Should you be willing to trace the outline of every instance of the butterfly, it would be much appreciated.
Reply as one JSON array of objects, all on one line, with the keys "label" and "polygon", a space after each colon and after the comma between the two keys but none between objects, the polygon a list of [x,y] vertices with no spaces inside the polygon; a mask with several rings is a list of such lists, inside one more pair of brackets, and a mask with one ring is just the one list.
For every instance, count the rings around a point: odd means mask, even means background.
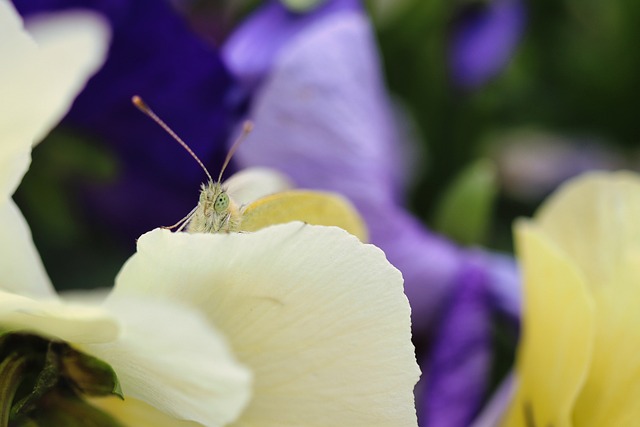
[{"label": "butterfly", "polygon": [[[222,176],[233,155],[245,136],[252,130],[252,124],[245,121],[242,134],[231,147],[227,155],[217,180],[214,180],[202,162],[186,143],[156,115],[140,97],[134,96],[131,101],[140,110],[152,119],[168,133],[191,155],[204,171],[209,180],[201,185],[198,203],[182,220],[168,228],[195,233],[248,232],[256,231],[270,225],[299,221],[315,225],[336,226],[342,228],[362,240],[367,241],[367,231],[363,221],[353,205],[345,198],[335,193],[306,190],[289,190],[268,194],[255,188],[287,187],[286,179],[276,172],[264,169],[243,171],[222,182]],[[244,194],[241,204],[234,199],[233,194]],[[265,185],[267,180],[277,181],[277,185]]]}]

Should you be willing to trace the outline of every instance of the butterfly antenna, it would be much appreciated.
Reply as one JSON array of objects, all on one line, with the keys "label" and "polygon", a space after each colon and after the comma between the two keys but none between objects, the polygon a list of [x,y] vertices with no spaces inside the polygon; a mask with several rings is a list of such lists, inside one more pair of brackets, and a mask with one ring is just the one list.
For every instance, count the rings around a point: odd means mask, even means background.
[{"label": "butterfly antenna", "polygon": [[230,148],[224,162],[222,167],[218,178],[218,182],[220,182],[223,174],[226,168],[234,154],[237,150],[240,145],[246,138],[253,129],[253,123],[247,120],[243,124],[242,132],[234,142]]},{"label": "butterfly antenna", "polygon": [[132,97],[132,102],[138,109],[157,123],[161,127],[181,145],[196,161],[205,172],[210,181],[213,182],[212,178],[210,174],[207,169],[202,162],[192,150],[171,128],[154,113],[152,109],[138,96],[136,95]]}]

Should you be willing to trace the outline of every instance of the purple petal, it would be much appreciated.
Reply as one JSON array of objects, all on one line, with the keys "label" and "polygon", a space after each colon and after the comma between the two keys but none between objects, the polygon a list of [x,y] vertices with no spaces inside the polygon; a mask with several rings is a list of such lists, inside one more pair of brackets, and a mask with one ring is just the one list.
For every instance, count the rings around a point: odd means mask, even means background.
[{"label": "purple petal", "polygon": [[505,66],[515,51],[524,30],[525,22],[525,14],[523,0],[492,0],[467,10],[455,24],[449,50],[450,54],[449,61],[454,82],[463,87],[471,88],[479,86],[499,73]]},{"label": "purple petal", "polygon": [[415,310],[427,324],[458,268],[457,249],[445,240],[431,235],[394,202],[394,175],[400,164],[394,138],[396,134],[381,78],[371,30],[365,18],[359,12],[344,12],[316,21],[282,50],[265,85],[255,99],[250,116],[255,122],[255,130],[239,150],[236,159],[243,165],[264,165],[284,171],[300,187],[338,191],[348,196],[364,215],[370,229],[372,242],[382,247],[389,258],[405,275],[406,288]]},{"label": "purple petal", "polygon": [[458,281],[458,287],[443,317],[433,344],[433,349],[426,372],[427,383],[426,390],[421,399],[420,425],[432,427],[461,427],[468,426],[478,412],[487,388],[491,359],[491,311],[487,289],[487,278],[483,268],[476,265],[469,265],[462,271]]},{"label": "purple petal", "polygon": [[505,315],[511,320],[517,323],[520,317],[522,302],[520,272],[515,260],[512,256],[487,252],[479,250],[473,250],[468,252],[466,256],[470,258],[482,268],[487,276],[487,290],[490,300],[490,306],[497,311]]},{"label": "purple petal", "polygon": [[173,223],[190,211],[196,201],[199,183],[204,180],[204,174],[195,161],[155,124],[131,105],[131,97],[138,93],[182,137],[212,170],[216,170],[225,154],[229,128],[234,118],[230,103],[231,80],[215,50],[195,35],[165,1],[147,0],[65,0],[16,0],[16,6],[25,17],[37,13],[80,7],[104,14],[112,25],[113,37],[107,62],[79,96],[63,123],[67,128],[82,132],[105,143],[116,152],[116,157],[120,160],[123,179],[132,179],[132,185],[120,180],[107,188],[94,188],[86,194],[92,210],[104,220],[113,223],[118,218],[117,229],[135,236],[153,227]]},{"label": "purple petal", "polygon": [[395,146],[396,132],[380,74],[380,69],[370,28],[362,13],[347,12],[328,16],[310,25],[283,49],[268,78],[254,99],[250,116],[255,122],[255,131],[240,148],[237,157],[243,164],[262,164],[281,168],[300,185],[336,189],[364,200],[392,205],[393,171],[399,168],[400,164]]},{"label": "purple petal", "polygon": [[500,421],[505,413],[513,397],[515,390],[517,381],[514,373],[511,373],[502,383],[498,389],[493,395],[489,403],[485,405],[482,412],[474,421],[471,425],[471,427],[497,427],[501,425]]},{"label": "purple petal", "polygon": [[418,221],[401,208],[395,206],[383,207],[379,205],[369,205],[356,200],[355,204],[363,215],[369,227],[372,242],[384,250],[390,262],[403,273],[405,284],[405,292],[411,304],[412,312],[412,322],[414,334],[421,335],[429,330],[440,311],[444,302],[456,283],[463,260],[462,251],[446,239],[429,231]]},{"label": "purple petal", "polygon": [[325,17],[339,12],[351,10],[360,10],[359,0],[334,0],[326,1],[310,13],[296,13],[289,10],[279,1],[272,0],[244,22],[242,26],[235,31],[225,45],[222,54],[227,65],[234,75],[248,86],[252,86],[260,81],[270,70],[281,48],[291,42],[301,32],[309,26]]},{"label": "purple petal", "polygon": [[255,121],[255,130],[240,148],[236,158],[244,166],[267,166],[279,169],[291,177],[298,186],[340,192],[353,201],[364,217],[370,230],[372,242],[382,248],[391,262],[404,273],[406,292],[412,304],[414,332],[429,329],[452,288],[464,262],[465,253],[447,240],[431,233],[399,204],[403,165],[399,132],[395,126],[390,102],[385,90],[371,28],[361,12],[347,11],[326,16],[310,24],[280,50],[278,57],[254,98],[249,117]]}]

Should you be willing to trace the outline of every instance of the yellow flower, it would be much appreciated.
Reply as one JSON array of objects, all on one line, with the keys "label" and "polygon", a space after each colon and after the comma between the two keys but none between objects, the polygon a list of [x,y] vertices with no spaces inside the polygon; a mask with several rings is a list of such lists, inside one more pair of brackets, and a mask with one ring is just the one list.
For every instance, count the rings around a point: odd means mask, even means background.
[{"label": "yellow flower", "polygon": [[521,221],[516,225],[517,248],[522,265],[524,284],[524,312],[522,341],[518,351],[516,369],[518,386],[503,423],[507,426],[633,426],[640,420],[640,308],[640,178],[633,173],[593,173],[577,179],[566,185],[544,205],[533,221]]}]

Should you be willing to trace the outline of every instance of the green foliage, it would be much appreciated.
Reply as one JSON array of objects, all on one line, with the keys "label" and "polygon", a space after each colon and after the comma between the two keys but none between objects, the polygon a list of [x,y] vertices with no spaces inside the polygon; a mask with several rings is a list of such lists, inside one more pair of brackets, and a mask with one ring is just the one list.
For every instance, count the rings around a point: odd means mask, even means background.
[{"label": "green foliage", "polygon": [[318,6],[326,0],[280,0],[284,5],[291,10],[297,12],[307,12]]},{"label": "green foliage", "polygon": [[[453,84],[447,64],[448,46],[453,22],[461,8],[472,4],[481,5],[486,0],[462,0],[453,2],[445,0],[404,0],[389,19],[377,18],[377,34],[389,87],[415,119],[430,159],[422,179],[415,187],[413,207],[421,217],[437,217],[438,202],[464,168],[478,158],[491,154],[485,151],[493,136],[523,128],[536,128],[552,134],[589,136],[608,142],[613,149],[636,147],[640,139],[640,129],[637,125],[638,104],[637,95],[640,91],[640,51],[636,48],[640,35],[640,3],[635,0],[525,0],[526,25],[523,37],[510,61],[500,74],[479,88],[464,91]],[[535,205],[523,206],[499,194],[501,209],[497,210],[498,230],[509,230],[512,218],[532,212]],[[510,236],[492,236],[491,242],[510,240]],[[376,10],[380,0],[369,0],[369,10]]]},{"label": "green foliage", "polygon": [[93,141],[62,131],[55,131],[34,149],[32,165],[21,184],[17,198],[23,212],[30,217],[30,223],[36,232],[49,240],[75,242],[82,233],[82,217],[76,201],[69,195],[84,186],[108,181],[116,176],[117,170],[115,159],[105,150]]},{"label": "green foliage", "polygon": [[32,231],[37,248],[43,259],[50,277],[59,290],[105,286],[111,286],[116,273],[131,251],[126,251],[111,239],[104,236],[105,231],[87,225],[86,210],[83,205],[82,192],[117,179],[118,163],[114,156],[98,141],[57,128],[33,150],[31,166],[14,196]]},{"label": "green foliage", "polygon": [[111,367],[103,361],[75,350],[65,343],[47,340],[39,336],[17,333],[5,333],[0,338],[0,426],[71,426],[117,427],[121,425],[114,419],[86,402],[84,397],[111,396],[123,397],[117,376]]},{"label": "green foliage", "polygon": [[451,237],[460,243],[468,245],[474,244],[479,245],[484,243],[490,229],[494,204],[497,193],[497,180],[495,166],[488,160],[482,159],[475,162],[461,173],[452,183],[445,193],[436,210],[435,225],[436,230]]}]

